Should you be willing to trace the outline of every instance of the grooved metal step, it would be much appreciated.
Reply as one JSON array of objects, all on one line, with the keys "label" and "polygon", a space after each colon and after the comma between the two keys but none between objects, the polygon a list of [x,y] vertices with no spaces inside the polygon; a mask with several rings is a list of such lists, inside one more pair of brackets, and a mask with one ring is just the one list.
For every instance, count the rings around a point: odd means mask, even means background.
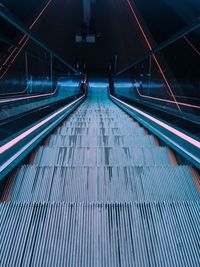
[{"label": "grooved metal step", "polygon": [[15,178],[10,177],[10,182],[13,189],[9,192],[9,196],[5,191],[5,195],[10,201],[27,202],[85,202],[111,202],[152,201],[176,201],[199,200],[199,194],[187,166],[170,167],[42,167],[25,165],[19,169]]},{"label": "grooved metal step", "polygon": [[171,164],[167,150],[164,148],[148,148],[116,147],[59,147],[40,147],[40,148],[36,156],[34,164],[41,166],[106,166],[104,165],[111,166],[167,166],[171,165]]},{"label": "grooved metal step", "polygon": [[199,247],[200,233],[199,229],[200,221],[200,202],[173,202],[171,203],[135,203],[113,204],[84,204],[68,203],[46,204],[20,204],[10,203],[0,205],[1,219],[0,227],[1,239],[0,244],[1,258],[1,267],[35,266],[39,267],[60,266],[86,267],[91,266],[99,267],[103,266],[108,267],[137,267],[142,266],[155,267],[167,267],[171,266],[176,267],[199,267]]},{"label": "grooved metal step", "polygon": [[135,135],[123,136],[114,135],[94,136],[91,140],[90,138],[89,140],[87,135],[80,136],[76,135],[53,135],[49,138],[48,142],[48,146],[51,147],[151,147],[155,148],[155,144],[154,139],[150,136],[137,136],[137,143],[134,142]]},{"label": "grooved metal step", "polygon": [[52,133],[39,148],[34,150],[27,161],[29,165],[23,165],[11,173],[1,199],[4,203],[0,204],[0,267],[36,266],[47,267],[52,266],[83,267],[199,267],[200,213],[200,202],[199,193],[192,176],[189,166],[177,166],[174,158],[165,147],[159,147],[159,142],[155,145],[153,137],[138,124],[109,100],[107,96],[107,88],[95,88],[89,89],[87,100],[56,129]]}]

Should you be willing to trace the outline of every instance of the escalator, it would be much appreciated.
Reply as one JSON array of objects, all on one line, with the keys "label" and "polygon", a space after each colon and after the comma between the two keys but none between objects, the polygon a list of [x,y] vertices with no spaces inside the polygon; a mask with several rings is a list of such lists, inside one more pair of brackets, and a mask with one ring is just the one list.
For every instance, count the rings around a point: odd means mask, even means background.
[{"label": "escalator", "polygon": [[138,266],[198,266],[199,260],[199,217],[200,213],[199,204],[199,188],[194,178],[199,174],[188,165],[180,165],[171,149],[163,145],[152,135],[136,121],[111,101],[108,96],[107,83],[92,82],[89,87],[86,100],[49,135],[27,158],[24,162],[8,175],[6,184],[0,201],[1,221],[0,225],[1,241],[0,266],[7,266]]},{"label": "escalator", "polygon": [[0,142],[6,138],[10,137],[16,132],[18,132],[26,127],[30,126],[30,122],[32,123],[36,122],[47,115],[61,107],[65,104],[70,102],[82,95],[82,76],[80,75],[72,79],[66,76],[66,80],[62,81],[58,81],[57,85],[53,93],[44,93],[32,95],[28,95],[22,99],[19,97],[11,99],[0,100]]},{"label": "escalator", "polygon": [[[176,60],[178,50],[183,57],[192,55],[191,62],[198,52],[190,35],[200,27],[199,19],[161,44],[140,57],[143,40],[132,39],[136,61],[121,70],[117,68],[117,55],[112,59],[113,42],[108,43],[111,47],[108,79],[101,79],[108,76],[105,72],[99,73],[101,78],[88,81],[88,75],[85,64],[74,67],[43,42],[28,28],[0,4],[0,18],[5,24],[4,32],[13,37],[10,44],[1,39],[0,80],[1,101],[0,109],[0,267],[36,266],[113,267],[199,267],[200,213],[199,197],[200,189],[200,173],[199,106],[193,94],[184,95],[182,85],[194,84],[196,97],[199,79],[196,74],[186,76],[194,71],[186,66],[182,83],[178,84],[177,80],[171,75],[162,55],[174,45],[185,49],[174,49],[171,58]],[[144,39],[148,41],[130,1],[125,1],[131,12],[127,20],[135,18]],[[61,42],[61,33],[51,33],[48,38],[54,43]],[[95,57],[101,55],[95,52],[93,57],[89,49],[94,66],[98,67],[102,64],[95,61]],[[126,13],[120,9],[119,3],[115,3],[115,9],[123,17]],[[125,57],[132,58],[130,49],[122,49]],[[193,43],[185,45],[185,38],[188,34]],[[124,25],[116,15],[119,26],[118,31]],[[124,36],[120,40],[119,45],[127,43]],[[65,44],[65,53],[70,54]],[[73,57],[79,53],[70,53]],[[79,57],[75,62],[82,62]],[[98,50],[102,50],[101,43]],[[26,96],[19,93],[26,92]],[[69,23],[70,30],[73,25]]]}]

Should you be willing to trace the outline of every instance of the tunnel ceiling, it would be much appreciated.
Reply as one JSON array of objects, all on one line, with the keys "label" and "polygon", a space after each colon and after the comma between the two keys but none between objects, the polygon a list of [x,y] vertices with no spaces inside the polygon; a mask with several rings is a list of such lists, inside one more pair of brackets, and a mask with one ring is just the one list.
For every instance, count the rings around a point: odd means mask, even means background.
[{"label": "tunnel ceiling", "polygon": [[[35,33],[54,50],[60,54],[63,58],[68,60],[74,64],[85,61],[90,70],[101,72],[107,70],[109,59],[117,55],[118,67],[122,67],[137,59],[148,50],[142,38],[137,25],[134,20],[126,0],[101,0],[93,1],[92,6],[92,16],[95,20],[96,30],[99,36],[95,45],[89,45],[75,44],[75,34],[82,24],[82,0],[78,0],[74,1],[70,0],[47,0],[22,1],[5,0],[1,1],[9,10],[28,26],[46,5],[49,4],[44,13],[33,29]],[[196,18],[197,14],[199,14],[200,8],[198,1],[194,0],[175,1],[177,2],[163,0],[159,1],[155,0],[151,1],[151,5],[148,0],[132,0],[131,2],[135,7],[155,42],[159,43],[167,38]],[[166,19],[170,16],[171,22],[166,24]]]}]

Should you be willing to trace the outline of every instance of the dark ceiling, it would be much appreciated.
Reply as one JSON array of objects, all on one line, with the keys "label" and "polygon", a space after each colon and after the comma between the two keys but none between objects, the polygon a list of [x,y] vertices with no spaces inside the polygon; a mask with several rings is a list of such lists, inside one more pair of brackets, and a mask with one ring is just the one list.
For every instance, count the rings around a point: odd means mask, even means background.
[{"label": "dark ceiling", "polygon": [[[147,50],[147,46],[144,41],[131,12],[127,0],[100,0],[92,1],[92,16],[95,20],[96,30],[99,36],[97,40],[96,44],[76,44],[74,40],[77,29],[82,25],[83,19],[83,15],[82,0],[50,0],[50,3],[33,30],[46,43],[62,57],[74,65],[79,61],[86,61],[88,68],[94,72],[101,72],[106,70],[110,59],[117,55],[118,59],[118,68],[121,68],[142,56]],[[154,43],[158,43],[164,40],[183,27],[195,19],[200,10],[199,0],[179,0],[173,1],[159,0],[136,0],[132,2],[141,18]],[[2,3],[14,14],[22,21],[28,25],[32,24],[31,23],[48,1],[40,0],[29,1],[25,0],[20,0],[20,5],[18,0],[3,0]],[[165,22],[170,18],[169,24]]]}]

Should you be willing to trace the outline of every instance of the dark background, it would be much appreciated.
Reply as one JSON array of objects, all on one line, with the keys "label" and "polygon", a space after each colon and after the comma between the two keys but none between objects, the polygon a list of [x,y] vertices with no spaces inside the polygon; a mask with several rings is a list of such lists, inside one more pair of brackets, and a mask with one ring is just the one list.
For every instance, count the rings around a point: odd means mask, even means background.
[{"label": "dark background", "polygon": [[[126,0],[97,0],[92,5],[92,16],[95,20],[96,30],[100,35],[95,45],[83,45],[75,44],[74,40],[76,31],[82,23],[82,0],[53,0],[33,30],[40,36],[40,38],[45,42],[54,50],[60,54],[60,56],[74,64],[77,60],[86,60],[88,67],[91,71],[104,71],[107,67],[109,59],[115,55],[118,55],[119,64],[119,68],[128,64],[141,56],[147,49],[140,33],[131,13]],[[150,0],[135,0],[132,1],[141,19],[153,42],[158,44],[168,38],[179,30],[192,22],[200,16],[200,4],[198,0]],[[25,1],[27,0],[2,0],[1,2],[6,7],[22,21],[29,26],[36,15],[47,2],[43,0]]]},{"label": "dark background", "polygon": [[[120,69],[130,63],[139,58],[147,52],[148,48],[134,19],[126,0],[96,0],[92,5],[92,16],[95,20],[96,30],[100,35],[95,45],[85,44],[76,44],[74,40],[76,33],[83,21],[82,16],[83,11],[82,4],[82,0],[53,0],[49,6],[33,29],[33,30],[46,44],[60,55],[60,56],[75,66],[78,62],[86,62],[87,68],[90,73],[101,74],[105,74],[108,69],[108,64],[111,58],[117,55],[118,61],[117,68]],[[135,0],[130,2],[132,3],[152,44],[157,45],[197,19],[200,15],[200,2],[197,0]],[[181,83],[191,83],[191,77],[193,72],[195,76],[200,76],[199,67],[199,58],[195,52],[184,42],[179,43],[165,50],[160,57],[163,62],[163,69],[168,71],[170,76],[177,78]],[[15,0],[3,0],[0,2],[6,6],[12,13],[28,26],[48,1],[38,0],[31,1],[23,0],[19,1]],[[194,32],[196,33],[189,36],[190,39],[200,51],[199,39],[199,31]],[[4,34],[12,36],[15,40],[19,40],[19,34],[14,34],[13,30],[7,31],[0,20]],[[189,88],[192,95],[199,96],[199,84],[195,79],[195,87]],[[186,95],[188,94],[188,87],[180,92]],[[187,77],[187,81],[181,80],[183,76]]]}]

